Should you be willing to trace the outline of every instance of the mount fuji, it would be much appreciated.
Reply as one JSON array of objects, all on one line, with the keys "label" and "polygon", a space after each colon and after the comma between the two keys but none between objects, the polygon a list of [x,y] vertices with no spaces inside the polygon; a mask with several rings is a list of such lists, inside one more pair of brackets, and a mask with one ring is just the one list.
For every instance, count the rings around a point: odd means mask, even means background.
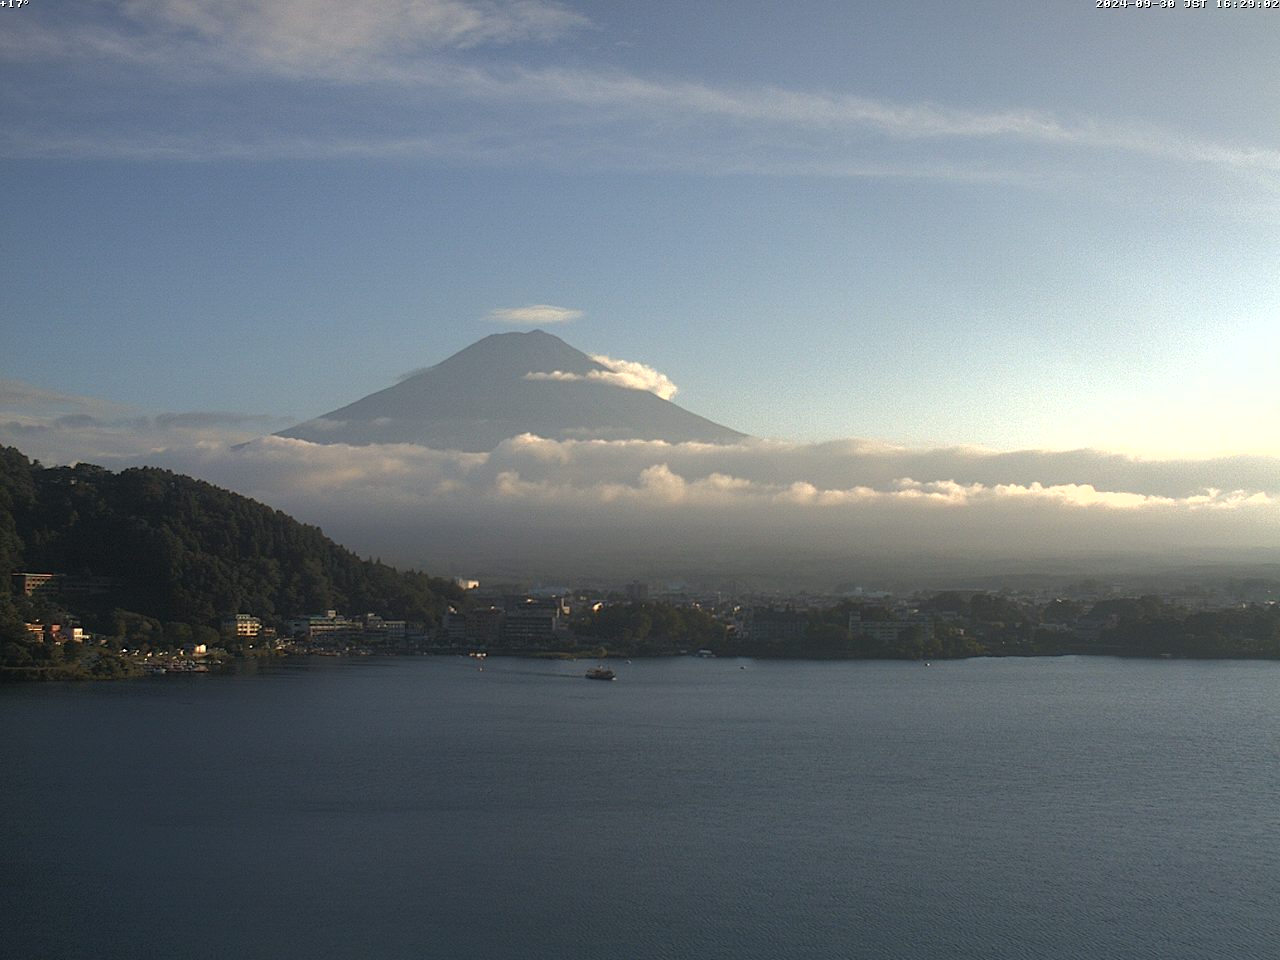
[{"label": "mount fuji", "polygon": [[493,334],[431,367],[414,374],[392,386],[277,434],[316,443],[362,445],[390,443],[411,443],[435,448],[474,452],[490,451],[505,439],[528,433],[555,440],[634,439],[679,442],[733,443],[747,436],[697,415],[629,381],[626,371],[606,365],[543,330]]}]

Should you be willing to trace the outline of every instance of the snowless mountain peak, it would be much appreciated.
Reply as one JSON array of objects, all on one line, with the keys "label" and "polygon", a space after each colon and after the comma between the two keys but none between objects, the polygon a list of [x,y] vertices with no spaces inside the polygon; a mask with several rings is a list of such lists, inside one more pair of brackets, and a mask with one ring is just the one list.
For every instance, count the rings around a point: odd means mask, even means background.
[{"label": "snowless mountain peak", "polygon": [[506,439],[528,432],[552,439],[633,439],[732,443],[746,435],[692,413],[657,394],[674,395],[675,388],[664,376],[641,365],[593,358],[554,335],[536,330],[491,334],[436,365],[413,374],[394,385],[277,434],[313,442],[364,445],[379,443],[413,443],[440,449],[487,452]]}]

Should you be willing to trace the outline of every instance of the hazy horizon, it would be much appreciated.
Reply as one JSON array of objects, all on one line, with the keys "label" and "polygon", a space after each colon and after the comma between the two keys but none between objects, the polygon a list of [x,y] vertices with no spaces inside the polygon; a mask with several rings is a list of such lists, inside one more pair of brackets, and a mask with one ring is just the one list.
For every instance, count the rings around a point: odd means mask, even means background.
[{"label": "hazy horizon", "polygon": [[[23,421],[0,422],[0,440],[50,462],[88,460],[113,468],[149,463],[210,480],[312,522],[360,553],[443,574],[558,581],[651,579],[828,589],[839,583],[963,585],[966,576],[1133,574],[1199,564],[1280,563],[1276,534],[1280,507],[1280,459],[1247,455],[1201,459],[1146,459],[1102,451],[993,451],[975,447],[919,448],[858,439],[812,444],[747,437],[718,442],[665,440],[661,425],[684,421],[653,420],[651,439],[615,439],[606,419],[602,437],[542,436],[526,429],[501,441],[461,449],[415,441],[446,396],[453,419],[442,428],[450,438],[508,423],[576,415],[576,405],[614,395],[621,401],[669,391],[669,381],[645,367],[619,373],[544,335],[538,340],[502,337],[502,353],[440,364],[356,403],[275,436],[259,433],[274,424],[228,417],[124,414],[89,400],[0,384],[9,405],[27,404]],[[550,343],[553,357],[588,373],[538,369]],[[465,419],[473,404],[479,404],[486,419]],[[404,428],[409,439],[380,442]],[[676,409],[659,397],[657,410]]]}]

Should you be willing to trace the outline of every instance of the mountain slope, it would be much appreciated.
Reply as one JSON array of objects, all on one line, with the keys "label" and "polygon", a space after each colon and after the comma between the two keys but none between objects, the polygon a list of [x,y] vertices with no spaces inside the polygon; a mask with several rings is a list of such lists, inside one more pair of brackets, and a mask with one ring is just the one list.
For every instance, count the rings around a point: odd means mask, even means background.
[{"label": "mountain slope", "polygon": [[[554,439],[635,439],[729,443],[746,436],[690,412],[645,390],[628,389],[597,379],[575,379],[609,374],[608,368],[553,335],[539,331],[490,335],[442,362],[388,388],[278,434],[319,443],[366,444],[408,442],[444,449],[488,451],[504,440],[527,432]],[[529,379],[529,374],[568,374],[560,379]]]},{"label": "mountain slope", "polygon": [[208,625],[227,612],[248,612],[268,620],[331,608],[434,623],[448,601],[461,595],[452,583],[359,558],[321,532],[261,503],[193,478],[153,468],[136,468],[114,473],[90,464],[45,469],[13,449],[0,447],[0,575],[26,570],[110,578],[115,586],[103,596],[89,595],[78,600],[76,613],[106,615],[116,606],[165,621]]}]

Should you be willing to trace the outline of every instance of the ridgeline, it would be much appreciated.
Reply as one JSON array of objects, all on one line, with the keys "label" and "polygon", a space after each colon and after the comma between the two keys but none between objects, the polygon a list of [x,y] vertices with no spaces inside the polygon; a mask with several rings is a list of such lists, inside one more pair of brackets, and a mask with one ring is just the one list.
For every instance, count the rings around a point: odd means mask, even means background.
[{"label": "ridgeline", "polygon": [[31,644],[23,621],[47,615],[50,601],[14,595],[8,590],[12,572],[52,572],[65,576],[69,588],[55,605],[76,615],[94,632],[123,638],[135,632],[214,636],[219,618],[231,612],[249,613],[269,623],[300,612],[338,608],[433,624],[461,591],[449,581],[363,559],[326,537],[320,530],[251,499],[186,476],[155,468],[135,468],[116,473],[91,465],[45,468],[13,448],[0,447],[0,571],[6,579],[0,594],[0,660],[27,662],[20,647]]}]

